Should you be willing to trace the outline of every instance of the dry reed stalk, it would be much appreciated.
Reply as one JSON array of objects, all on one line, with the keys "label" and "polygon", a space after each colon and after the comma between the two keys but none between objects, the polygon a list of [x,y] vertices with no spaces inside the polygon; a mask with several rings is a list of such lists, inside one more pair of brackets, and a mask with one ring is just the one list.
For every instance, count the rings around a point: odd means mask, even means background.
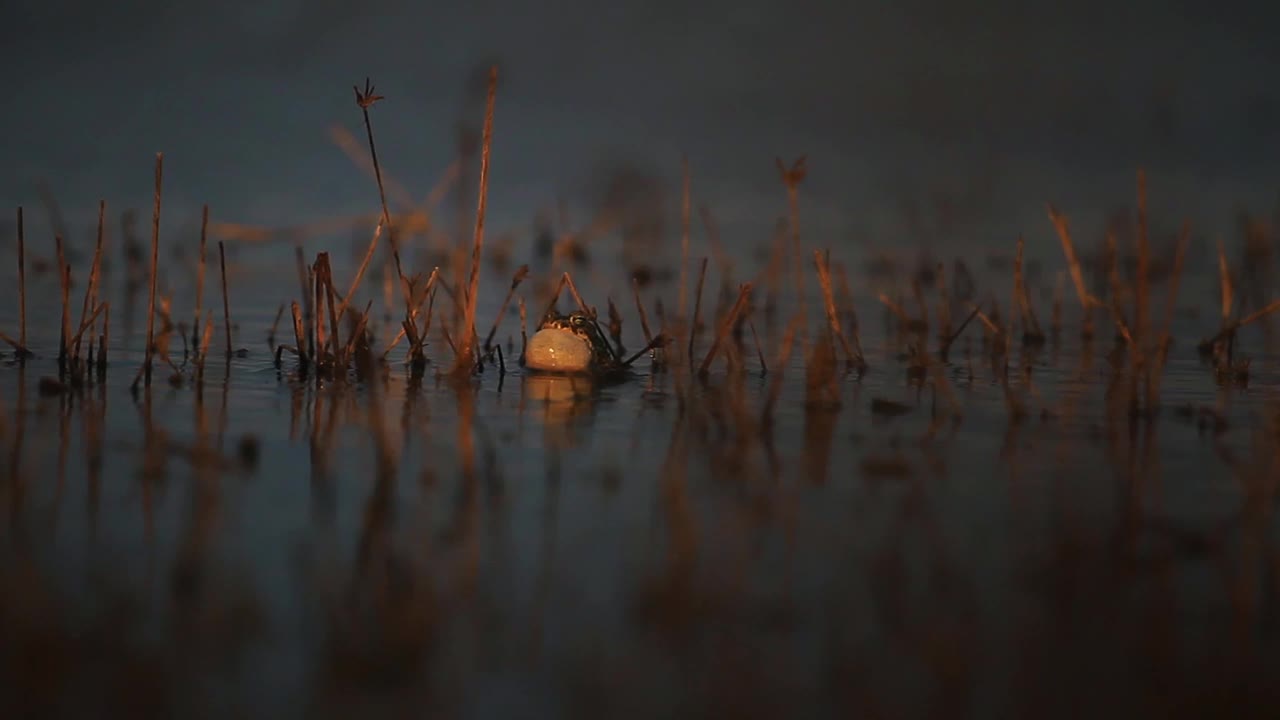
[{"label": "dry reed stalk", "polygon": [[564,282],[564,286],[567,287],[576,304],[582,312],[594,318],[596,313],[587,305],[575,285],[570,274],[566,271],[563,276]]},{"label": "dry reed stalk", "polygon": [[305,369],[307,361],[307,355],[305,345],[305,334],[301,310],[297,301],[291,302],[291,314],[297,352],[299,359],[300,365]]},{"label": "dry reed stalk", "polygon": [[[370,158],[364,155],[356,136],[341,125],[335,124],[329,128],[329,137],[348,158],[354,164],[371,177],[377,181],[379,176],[378,171]],[[401,185],[390,178],[386,178],[387,191],[397,202],[405,207],[413,207],[415,202],[411,194]],[[357,98],[361,94],[357,89]]]},{"label": "dry reed stalk", "polygon": [[17,207],[17,253],[19,308],[19,345],[21,349],[18,354],[21,359],[29,354],[26,350],[26,306],[25,283],[25,238],[23,208]]},{"label": "dry reed stalk", "polygon": [[521,350],[519,358],[520,365],[524,365],[525,353],[527,346],[527,325],[526,308],[523,296],[518,299],[518,306],[520,322],[521,336]]},{"label": "dry reed stalk", "polygon": [[146,342],[144,368],[145,385],[150,386],[152,373],[155,312],[155,305],[158,275],[159,232],[162,192],[163,153],[157,153],[155,167],[155,182],[152,224],[152,247],[150,273],[148,313],[148,326]]},{"label": "dry reed stalk", "polygon": [[[389,210],[380,166],[376,152],[376,147],[369,114],[369,108],[378,101],[385,98],[374,94],[374,88],[367,77],[363,94],[358,87],[353,87],[358,105],[362,111],[367,137],[384,219],[388,225],[388,237],[397,276],[403,281],[404,276],[398,246],[395,235],[395,230]],[[407,313],[410,300],[406,291],[404,299]]]},{"label": "dry reed stalk", "polygon": [[738,299],[731,310],[722,320],[712,345],[699,367],[698,373],[701,377],[706,375],[721,346],[729,335],[737,318],[747,305],[753,285],[748,282],[741,284]]},{"label": "dry reed stalk", "polygon": [[322,259],[321,276],[317,280],[324,289],[324,298],[329,320],[329,339],[333,363],[338,366],[342,362],[341,349],[340,327],[338,321],[338,316],[335,309],[335,291],[333,286],[331,266],[328,253],[320,253]]},{"label": "dry reed stalk", "polygon": [[1223,240],[1219,237],[1218,244],[1218,265],[1221,290],[1221,309],[1222,327],[1226,328],[1230,323],[1230,317],[1234,302],[1233,286]]},{"label": "dry reed stalk", "polygon": [[345,312],[356,292],[359,286],[376,250],[377,244],[383,229],[385,218],[380,217],[361,264],[358,268],[346,293],[343,297],[336,314],[339,318],[343,317]]},{"label": "dry reed stalk", "polygon": [[1086,338],[1093,334],[1091,307],[1100,303],[1087,292],[1082,268],[1077,256],[1070,232],[1069,223],[1066,217],[1060,214],[1052,205],[1048,205],[1047,209],[1049,217],[1059,237],[1082,311],[1084,316],[1082,322],[1082,333]]},{"label": "dry reed stalk", "polygon": [[525,264],[519,267],[513,277],[507,293],[502,303],[492,326],[485,339],[483,346],[484,352],[487,353],[491,350],[492,342],[512,297],[519,286],[529,274],[529,266]]},{"label": "dry reed stalk", "polygon": [[611,297],[607,297],[610,336],[615,346],[616,352],[620,357],[626,352],[622,342],[622,317]]},{"label": "dry reed stalk", "polygon": [[831,331],[839,340],[849,367],[865,365],[862,356],[855,356],[844,334],[836,308],[830,273],[829,260],[822,252],[814,250],[814,263],[818,276],[829,326]]},{"label": "dry reed stalk", "polygon": [[635,278],[632,278],[633,295],[639,316],[646,343],[652,343],[653,337],[647,319],[647,315],[640,297],[639,285]]},{"label": "dry reed stalk", "polygon": [[803,321],[798,312],[788,324],[782,339],[777,362],[775,366],[779,370],[771,380],[762,414],[761,425],[767,428],[771,425],[774,408],[781,391],[783,378],[793,352],[794,338],[799,326]]},{"label": "dry reed stalk", "polygon": [[897,318],[904,327],[912,324],[912,319],[900,305],[889,297],[885,292],[879,292],[878,297],[879,301]]},{"label": "dry reed stalk", "polygon": [[482,137],[479,194],[473,242],[468,290],[464,298],[465,310],[461,349],[453,370],[455,375],[470,374],[474,365],[474,347],[477,340],[474,324],[478,303],[479,275],[484,236],[484,227],[490,166],[493,120],[498,74],[497,66],[492,66],[489,73],[484,126]]},{"label": "dry reed stalk", "polygon": [[198,351],[200,327],[200,320],[202,313],[202,304],[207,258],[207,235],[209,215],[209,207],[206,203],[202,208],[202,214],[197,269],[195,303],[194,305],[192,335],[192,344]]},{"label": "dry reed stalk", "polygon": [[345,346],[342,355],[344,364],[351,355],[356,346],[358,340],[364,332],[372,306],[372,301],[369,301],[364,312],[362,313]]},{"label": "dry reed stalk", "polygon": [[[963,333],[972,320],[977,316],[981,314],[980,308],[974,304],[970,313],[962,322],[958,328],[942,339],[938,353],[941,358],[946,358],[952,345]],[[988,319],[986,321],[989,326],[993,326]]]},{"label": "dry reed stalk", "polygon": [[90,316],[82,320],[76,333],[72,337],[70,341],[74,347],[79,347],[81,342],[82,337],[86,330],[88,330],[102,312],[104,307],[103,305],[98,305]]},{"label": "dry reed stalk", "polygon": [[700,316],[701,302],[707,266],[708,258],[704,256],[701,261],[699,274],[696,289],[694,311],[688,334],[688,359],[691,366],[693,362],[693,351],[700,321]]},{"label": "dry reed stalk", "polygon": [[853,346],[858,357],[866,359],[860,342],[859,323],[856,308],[847,275],[843,264],[837,263],[835,269],[842,299],[847,308],[850,335],[852,336]]},{"label": "dry reed stalk", "polygon": [[1014,300],[1020,312],[1023,326],[1023,342],[1037,343],[1043,341],[1044,335],[1030,301],[1023,272],[1024,238],[1018,236],[1014,266]]},{"label": "dry reed stalk", "polygon": [[65,258],[62,237],[58,235],[55,239],[57,250],[59,282],[60,282],[61,308],[60,338],[58,360],[60,375],[65,373],[68,357],[70,329],[70,268]]},{"label": "dry reed stalk", "polygon": [[279,323],[283,315],[285,306],[282,302],[278,307],[277,311],[269,330],[267,340],[270,351],[274,354],[276,345],[275,341]]},{"label": "dry reed stalk", "polygon": [[690,177],[689,163],[686,155],[682,155],[681,161],[682,177],[681,234],[681,260],[678,292],[677,323],[683,323],[687,313],[687,282],[689,255],[690,233],[691,182]]},{"label": "dry reed stalk", "polygon": [[224,329],[226,348],[226,357],[229,361],[233,354],[231,326],[229,307],[229,299],[226,268],[224,243],[219,241],[219,248],[221,275],[221,281],[224,317]]},{"label": "dry reed stalk", "polygon": [[[101,260],[105,229],[105,201],[100,201],[95,250],[89,280],[82,304],[81,325],[83,325],[90,310],[96,307],[96,301],[101,265]],[[78,332],[77,338],[73,344],[72,359],[78,364],[80,356],[81,343]],[[90,333],[90,350],[92,350],[93,333]]]},{"label": "dry reed stalk", "polygon": [[301,245],[295,245],[295,265],[301,292],[304,327],[310,330],[311,324],[311,304],[312,300],[311,279],[311,267],[306,263]]},{"label": "dry reed stalk", "polygon": [[103,331],[99,338],[99,350],[97,360],[97,368],[100,373],[105,371],[107,363],[107,349],[109,345],[110,315],[110,300],[103,303],[105,309],[103,319]]},{"label": "dry reed stalk", "polygon": [[[421,352],[421,348],[425,343],[429,334],[431,311],[434,300],[434,291],[438,282],[443,285],[444,281],[440,274],[437,266],[432,272],[424,286],[421,297],[416,299],[412,308],[411,319],[407,322],[414,328],[415,338],[410,341],[410,356]],[[406,336],[407,332],[402,324],[397,334],[381,355],[384,360]],[[416,319],[424,302],[428,303],[427,323],[420,335],[416,332]]]},{"label": "dry reed stalk", "polygon": [[972,313],[981,321],[989,332],[993,335],[1000,335],[1004,332],[999,325],[983,312],[977,304],[969,302]]},{"label": "dry reed stalk", "polygon": [[0,330],[0,340],[10,345],[18,356],[23,358],[25,350],[24,346],[21,345],[19,341],[12,338]]},{"label": "dry reed stalk", "polygon": [[426,296],[427,304],[422,333],[411,345],[409,356],[415,366],[420,366],[426,361],[423,352],[425,344],[428,340],[432,322],[434,309],[434,302],[437,290],[429,281],[428,286],[429,292]]},{"label": "dry reed stalk", "polygon": [[1280,298],[1239,320],[1230,323],[1209,340],[1202,344],[1211,345],[1231,337],[1240,329],[1275,312],[1280,309]]},{"label": "dry reed stalk", "polygon": [[1137,173],[1138,206],[1137,269],[1135,308],[1135,320],[1136,330],[1140,339],[1148,338],[1150,333],[1149,300],[1150,251],[1148,233],[1147,189],[1145,170],[1139,169]]},{"label": "dry reed stalk", "polygon": [[322,314],[323,304],[323,289],[320,270],[321,259],[317,257],[310,270],[311,286],[313,299],[312,332],[312,353],[314,361],[318,369],[325,364],[325,338]]},{"label": "dry reed stalk", "polygon": [[199,347],[200,357],[200,370],[203,371],[204,364],[208,354],[214,332],[213,312],[206,312],[204,327]]}]

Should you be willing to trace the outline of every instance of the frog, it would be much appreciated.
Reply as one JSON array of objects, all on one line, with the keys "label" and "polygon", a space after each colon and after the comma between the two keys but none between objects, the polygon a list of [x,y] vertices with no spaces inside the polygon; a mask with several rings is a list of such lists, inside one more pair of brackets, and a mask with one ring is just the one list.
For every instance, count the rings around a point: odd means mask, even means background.
[{"label": "frog", "polygon": [[538,330],[530,340],[525,352],[525,363],[527,367],[538,371],[569,373],[587,373],[599,375],[607,375],[622,371],[626,367],[601,330],[594,317],[582,311],[560,314],[553,308],[543,318],[539,325]]}]

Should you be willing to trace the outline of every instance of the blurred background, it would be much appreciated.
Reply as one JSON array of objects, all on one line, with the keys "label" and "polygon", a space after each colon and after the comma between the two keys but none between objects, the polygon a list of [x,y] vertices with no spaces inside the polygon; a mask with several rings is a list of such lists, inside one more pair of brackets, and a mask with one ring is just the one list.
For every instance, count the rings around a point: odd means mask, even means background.
[{"label": "blurred background", "polygon": [[[1277,205],[1276,161],[1280,156],[1280,47],[1275,43],[1276,11],[1265,3],[1130,2],[838,3],[725,2],[474,3],[245,1],[205,4],[128,0],[116,3],[17,0],[6,4],[0,24],[0,59],[12,97],[0,131],[0,194],[7,204],[39,208],[42,181],[86,245],[100,197],[113,208],[149,207],[153,152],[166,153],[165,209],[170,223],[195,222],[205,201],[218,221],[286,226],[377,210],[377,190],[332,139],[337,125],[365,141],[351,86],[369,76],[386,99],[372,111],[384,171],[420,201],[458,154],[460,129],[480,127],[485,68],[501,66],[489,211],[492,226],[534,236],[534,219],[564,200],[575,223],[585,223],[617,172],[655,179],[666,192],[653,205],[678,222],[680,155],[690,158],[695,202],[713,208],[730,246],[764,244],[786,206],[773,158],[810,157],[801,213],[809,241],[833,247],[1010,241],[1017,232],[1029,233],[1031,252],[1056,251],[1042,205],[1051,199],[1085,224],[1131,202],[1135,167],[1148,168],[1156,233],[1190,218],[1201,233],[1232,235],[1238,210],[1269,216]],[[31,213],[32,237],[39,237],[46,213]]]}]

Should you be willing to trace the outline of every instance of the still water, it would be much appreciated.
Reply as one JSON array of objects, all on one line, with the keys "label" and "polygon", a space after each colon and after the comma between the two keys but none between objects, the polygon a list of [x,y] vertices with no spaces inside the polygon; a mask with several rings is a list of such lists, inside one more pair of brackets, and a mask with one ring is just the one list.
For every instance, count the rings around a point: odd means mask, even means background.
[{"label": "still water", "polygon": [[[248,352],[224,363],[220,324],[202,381],[161,368],[149,390],[129,392],[145,337],[145,292],[115,317],[106,379],[60,394],[39,385],[57,374],[57,293],[50,275],[30,281],[29,340],[37,358],[19,365],[6,347],[0,370],[0,699],[6,717],[98,715],[107,709],[132,717],[348,717],[356,713],[424,717],[1012,717],[1260,715],[1280,699],[1274,644],[1280,639],[1280,555],[1274,509],[1280,466],[1280,360],[1265,322],[1244,331],[1237,353],[1253,358],[1248,386],[1219,383],[1194,348],[1218,323],[1210,273],[1187,272],[1154,422],[1111,411],[1112,380],[1126,365],[1107,331],[1082,344],[1068,293],[1067,331],[1034,352],[1014,345],[1007,382],[985,353],[977,322],[952,350],[941,381],[913,382],[872,291],[855,292],[869,370],[837,377],[840,408],[807,407],[803,354],[777,365],[784,320],[758,322],[769,373],[746,346],[742,374],[717,365],[705,382],[640,361],[630,379],[607,385],[521,373],[514,311],[497,336],[512,346],[505,377],[494,368],[462,385],[435,376],[452,356],[433,334],[425,376],[413,379],[397,352],[379,378],[347,382],[298,378],[290,355],[277,370],[266,339],[279,305],[298,297],[292,265],[248,255],[231,262],[233,345]],[[613,284],[629,349],[643,345],[626,281]],[[479,322],[487,328],[511,276],[485,273]],[[174,271],[174,321],[191,317],[186,267]],[[0,311],[0,328],[16,336],[17,312],[9,284]],[[610,281],[585,279],[584,293],[603,308]],[[204,302],[221,322],[219,286],[210,279]],[[774,381],[781,382],[771,425],[760,422]],[[108,282],[105,296],[125,307],[121,284]],[[1008,299],[1008,275],[992,280],[995,296]],[[695,354],[705,353],[714,326],[709,321]],[[544,302],[526,286],[531,317]],[[292,337],[287,311],[276,340]]]}]

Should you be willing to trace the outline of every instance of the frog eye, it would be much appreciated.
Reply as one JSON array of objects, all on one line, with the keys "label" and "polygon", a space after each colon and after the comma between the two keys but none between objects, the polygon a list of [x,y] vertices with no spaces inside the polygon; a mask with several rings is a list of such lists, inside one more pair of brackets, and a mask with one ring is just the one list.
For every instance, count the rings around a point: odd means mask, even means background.
[{"label": "frog eye", "polygon": [[585,323],[585,319],[582,315],[578,314],[574,314],[571,319],[572,324],[577,327],[582,327]]}]

